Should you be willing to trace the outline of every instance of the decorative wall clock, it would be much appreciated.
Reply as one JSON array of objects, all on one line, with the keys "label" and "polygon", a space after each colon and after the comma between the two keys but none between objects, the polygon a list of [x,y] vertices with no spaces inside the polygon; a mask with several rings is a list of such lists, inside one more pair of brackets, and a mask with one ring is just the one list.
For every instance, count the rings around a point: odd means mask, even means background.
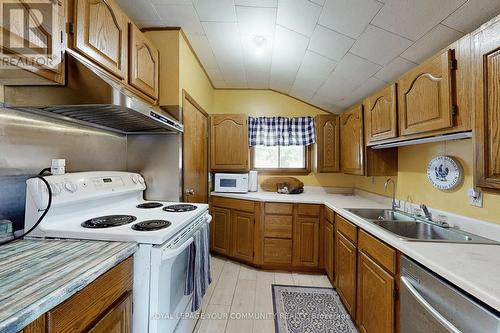
[{"label": "decorative wall clock", "polygon": [[440,155],[433,158],[429,163],[427,169],[427,175],[429,180],[434,187],[443,190],[449,190],[453,189],[459,185],[462,181],[464,176],[463,173],[463,169],[459,161],[453,157],[444,155]]}]

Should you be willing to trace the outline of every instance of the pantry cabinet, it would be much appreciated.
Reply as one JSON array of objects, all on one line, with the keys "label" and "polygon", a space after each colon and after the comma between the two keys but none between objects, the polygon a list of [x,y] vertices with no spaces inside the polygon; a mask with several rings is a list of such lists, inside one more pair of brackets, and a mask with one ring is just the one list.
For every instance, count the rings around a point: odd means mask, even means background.
[{"label": "pantry cabinet", "polygon": [[366,99],[364,103],[364,124],[367,144],[386,139],[394,138],[398,136],[397,125],[397,105],[396,84],[392,84],[371,96]]},{"label": "pantry cabinet", "polygon": [[333,115],[318,115],[316,119],[317,141],[316,145],[317,157],[317,172],[321,173],[334,172],[340,172],[340,116],[331,114]]},{"label": "pantry cabinet", "polygon": [[500,120],[500,16],[486,24],[473,34],[472,40],[473,44],[473,66],[475,121],[475,176],[476,185],[485,188],[500,189],[500,127],[498,123]]},{"label": "pantry cabinet", "polygon": [[406,73],[397,81],[398,93],[398,102],[399,134],[403,136],[449,128],[453,126],[453,112],[454,108],[453,95],[453,79],[452,72],[456,66],[455,54],[453,50],[447,50],[442,53],[430,59]]},{"label": "pantry cabinet", "polygon": [[[43,3],[15,0],[11,1],[2,1],[0,8],[0,16],[6,19],[0,21],[0,52],[3,62],[0,68],[0,85],[26,85],[41,84],[45,85],[64,84],[64,65],[63,56],[66,16],[66,2],[61,0]],[[28,30],[23,28],[28,20],[35,25]],[[40,13],[42,17],[35,17],[35,13]]]},{"label": "pantry cabinet", "polygon": [[131,22],[129,26],[130,41],[129,50],[129,83],[131,85],[155,100],[158,99],[159,87],[159,52],[147,38],[139,29],[139,28]]},{"label": "pantry cabinet", "polygon": [[133,259],[131,257],[105,273],[87,286],[62,303],[41,316],[24,328],[21,332],[25,333],[46,332],[56,333],[71,332],[131,332],[132,316]]},{"label": "pantry cabinet", "polygon": [[364,150],[363,127],[363,110],[361,104],[353,107],[340,115],[341,152],[341,169],[344,174],[364,175]]},{"label": "pantry cabinet", "polygon": [[129,19],[117,4],[115,0],[75,0],[74,29],[74,41],[73,48],[111,73],[121,80],[127,80],[128,70],[128,29]]},{"label": "pantry cabinet", "polygon": [[249,168],[249,157],[248,134],[247,116],[243,114],[232,115],[230,114],[222,115],[210,115],[211,159],[211,171],[247,171]]}]

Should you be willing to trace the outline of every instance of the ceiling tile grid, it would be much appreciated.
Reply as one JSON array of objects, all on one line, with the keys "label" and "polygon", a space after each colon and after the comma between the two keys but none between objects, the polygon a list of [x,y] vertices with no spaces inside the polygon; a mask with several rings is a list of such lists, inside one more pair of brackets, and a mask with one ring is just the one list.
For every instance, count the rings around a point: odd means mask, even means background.
[{"label": "ceiling tile grid", "polygon": [[182,28],[211,80],[216,88],[235,88],[272,89],[292,96],[331,112],[339,112],[368,96],[444,47],[500,13],[500,0],[373,0],[117,0],[130,17],[141,27],[160,27],[173,26]]}]

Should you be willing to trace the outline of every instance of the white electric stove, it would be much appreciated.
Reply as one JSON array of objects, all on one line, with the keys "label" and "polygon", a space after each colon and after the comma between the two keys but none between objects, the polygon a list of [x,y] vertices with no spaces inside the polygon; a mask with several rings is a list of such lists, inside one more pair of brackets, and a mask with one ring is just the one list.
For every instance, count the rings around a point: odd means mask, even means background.
[{"label": "white electric stove", "polygon": [[[134,256],[133,333],[151,332],[149,333],[190,332],[196,321],[196,314],[189,313],[192,295],[184,295],[184,287],[186,278],[188,249],[193,240],[193,233],[202,228],[207,228],[211,220],[207,204],[188,204],[173,202],[145,201],[142,195],[147,186],[141,175],[134,173],[105,171],[74,173],[44,177],[52,188],[52,205],[44,219],[29,237],[86,239],[112,241],[133,241],[139,243],[139,249]],[[49,194],[45,184],[40,179],[35,178],[27,180],[25,230],[31,229],[46,208]]]}]

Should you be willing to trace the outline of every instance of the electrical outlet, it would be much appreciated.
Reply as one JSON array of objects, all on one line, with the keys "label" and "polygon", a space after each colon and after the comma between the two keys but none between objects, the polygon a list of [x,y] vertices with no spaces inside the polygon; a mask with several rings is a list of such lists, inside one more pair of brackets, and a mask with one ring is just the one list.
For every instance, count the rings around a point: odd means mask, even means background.
[{"label": "electrical outlet", "polygon": [[483,207],[483,196],[482,192],[476,192],[476,196],[469,196],[469,202],[471,206],[473,206],[481,208]]}]

